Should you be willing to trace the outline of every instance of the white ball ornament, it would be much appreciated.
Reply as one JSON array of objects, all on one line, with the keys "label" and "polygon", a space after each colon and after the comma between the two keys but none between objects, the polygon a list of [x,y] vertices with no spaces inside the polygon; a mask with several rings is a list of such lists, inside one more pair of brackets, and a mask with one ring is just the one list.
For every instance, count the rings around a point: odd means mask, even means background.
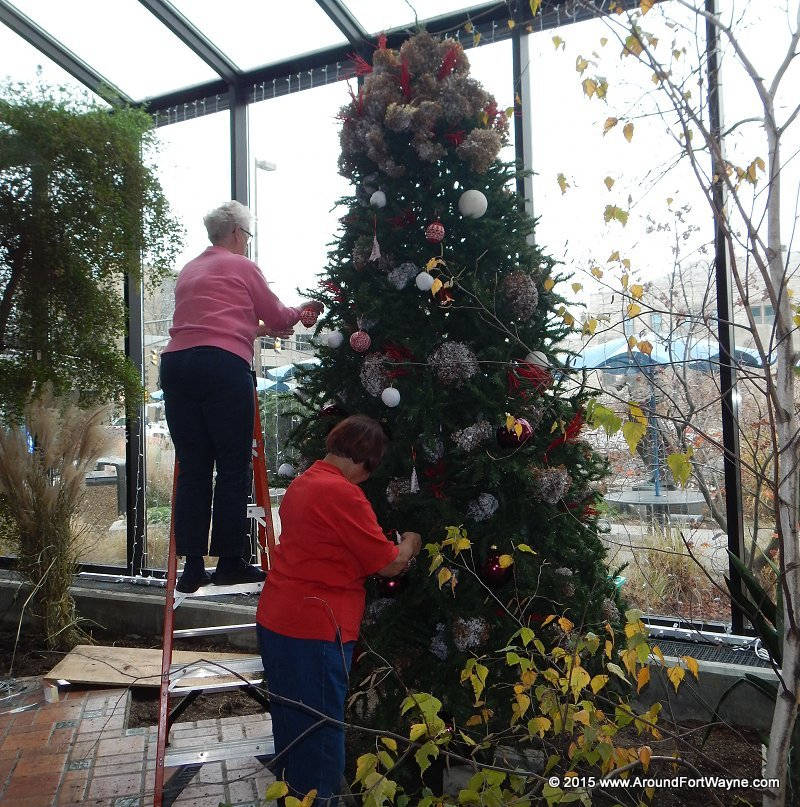
[{"label": "white ball ornament", "polygon": [[415,283],[418,289],[422,291],[430,291],[434,282],[433,276],[428,271],[422,271],[416,276]]},{"label": "white ball ornament", "polygon": [[544,368],[550,368],[550,363],[546,355],[540,351],[535,351],[528,354],[525,358],[525,362]]},{"label": "white ball ornament", "polygon": [[396,388],[388,387],[381,392],[381,399],[385,405],[392,408],[397,406],[400,401],[400,393]]},{"label": "white ball ornament", "polygon": [[328,334],[326,341],[328,346],[333,349],[337,349],[342,345],[344,338],[342,333],[338,330],[334,330]]},{"label": "white ball ornament", "polygon": [[482,217],[485,213],[488,206],[488,202],[486,196],[479,190],[471,189],[464,192],[460,197],[458,203],[458,207],[461,214],[466,217],[476,219]]},{"label": "white ball ornament", "polygon": [[377,208],[381,208],[385,207],[387,200],[385,193],[380,190],[376,190],[370,197],[370,205]]},{"label": "white ball ornament", "polygon": [[279,466],[278,471],[278,475],[282,477],[294,477],[296,473],[294,467],[288,463],[284,463]]}]

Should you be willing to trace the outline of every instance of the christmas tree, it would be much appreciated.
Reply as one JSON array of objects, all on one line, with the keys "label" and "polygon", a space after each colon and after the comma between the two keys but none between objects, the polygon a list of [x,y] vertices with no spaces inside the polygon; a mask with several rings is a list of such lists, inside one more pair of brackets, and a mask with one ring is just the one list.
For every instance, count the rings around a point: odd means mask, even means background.
[{"label": "christmas tree", "polygon": [[[597,527],[598,486],[607,465],[579,435],[592,400],[564,370],[557,346],[572,326],[553,287],[558,278],[553,261],[532,242],[534,224],[515,193],[516,168],[497,159],[508,134],[508,115],[469,73],[468,59],[458,42],[421,32],[393,51],[381,37],[371,63],[357,62],[364,83],[342,110],[340,172],[352,181],[355,193],[342,201],[347,209],[319,291],[309,293],[327,306],[317,333],[327,332],[319,367],[301,374],[301,394],[311,410],[293,436],[299,470],[324,454],[324,438],[341,417],[360,412],[381,420],[392,440],[386,458],[364,487],[387,534],[412,529],[421,532],[428,549],[405,579],[372,581],[362,639],[396,670],[406,686],[436,693],[451,714],[464,718],[472,701],[458,677],[467,657],[502,645],[520,625],[536,626],[555,613],[590,627],[619,617]],[[383,680],[381,704],[394,709],[403,689],[392,675]],[[366,653],[360,667],[384,663]],[[360,680],[369,670],[356,668],[352,681]]]}]

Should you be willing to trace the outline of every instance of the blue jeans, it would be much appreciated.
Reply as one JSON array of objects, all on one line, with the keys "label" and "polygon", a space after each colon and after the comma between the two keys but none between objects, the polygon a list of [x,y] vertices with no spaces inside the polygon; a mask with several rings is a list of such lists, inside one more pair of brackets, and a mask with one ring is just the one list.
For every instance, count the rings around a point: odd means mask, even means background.
[{"label": "blue jeans", "polygon": [[[270,693],[304,704],[338,721],[343,721],[354,642],[345,643],[287,637],[257,625],[260,652]],[[271,766],[276,778],[285,780],[290,788],[290,794],[301,798],[312,789],[317,789],[317,801],[329,799],[329,807],[335,807],[345,766],[345,734],[342,725],[326,724],[315,729],[293,746]],[[273,702],[269,705],[277,756],[305,731],[320,720],[319,716],[292,705]]]},{"label": "blue jeans", "polygon": [[[254,414],[254,398],[252,374],[246,361],[233,353],[215,347],[203,346],[161,354],[160,379],[164,395],[165,413],[180,468],[174,510],[177,555],[212,555],[218,557],[249,557],[249,533],[246,510],[251,484],[251,463]],[[213,526],[212,521],[212,479],[216,465],[216,479],[213,485]],[[211,547],[208,553],[208,536],[211,524]]]}]

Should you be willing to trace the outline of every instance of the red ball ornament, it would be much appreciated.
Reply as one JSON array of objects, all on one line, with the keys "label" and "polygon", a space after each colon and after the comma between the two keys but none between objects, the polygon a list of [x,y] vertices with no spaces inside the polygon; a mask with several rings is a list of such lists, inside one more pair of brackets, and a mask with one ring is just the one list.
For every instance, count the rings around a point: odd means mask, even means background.
[{"label": "red ball ornament", "polygon": [[488,555],[481,568],[480,575],[483,582],[491,588],[498,588],[507,582],[511,575],[511,566],[505,567],[501,564],[500,559],[503,553],[499,552],[495,547],[492,547]]},{"label": "red ball ornament", "polygon": [[360,330],[353,333],[350,337],[349,342],[352,349],[360,353],[367,351],[371,344],[371,338],[367,332]]},{"label": "red ball ornament", "polygon": [[320,313],[314,308],[307,307],[302,309],[300,316],[301,323],[306,327],[311,327],[316,323]]},{"label": "red ball ornament", "polygon": [[433,243],[439,243],[444,239],[445,233],[445,229],[441,222],[437,219],[428,225],[425,230],[425,236],[428,242]]},{"label": "red ball ornament", "polygon": [[408,578],[405,574],[393,577],[379,577],[377,589],[382,597],[387,597],[391,598],[396,596],[403,592],[408,586]]},{"label": "red ball ornament", "polygon": [[501,447],[508,448],[515,448],[520,446],[526,442],[532,435],[532,428],[529,422],[523,418],[509,418],[506,424],[497,428],[497,440]]}]

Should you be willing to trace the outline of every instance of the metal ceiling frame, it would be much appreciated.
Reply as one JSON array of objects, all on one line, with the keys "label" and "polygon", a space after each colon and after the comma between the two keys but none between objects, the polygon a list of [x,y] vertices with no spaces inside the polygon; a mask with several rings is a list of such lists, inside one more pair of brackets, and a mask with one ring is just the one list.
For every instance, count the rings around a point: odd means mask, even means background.
[{"label": "metal ceiling frame", "polygon": [[357,51],[366,45],[369,39],[369,34],[347,8],[338,0],[315,0],[320,7],[345,36],[352,47]]},{"label": "metal ceiling frame", "polygon": [[80,58],[32,20],[5,0],[0,0],[0,21],[89,89],[113,106],[124,104],[136,104],[135,100],[120,89]]}]

